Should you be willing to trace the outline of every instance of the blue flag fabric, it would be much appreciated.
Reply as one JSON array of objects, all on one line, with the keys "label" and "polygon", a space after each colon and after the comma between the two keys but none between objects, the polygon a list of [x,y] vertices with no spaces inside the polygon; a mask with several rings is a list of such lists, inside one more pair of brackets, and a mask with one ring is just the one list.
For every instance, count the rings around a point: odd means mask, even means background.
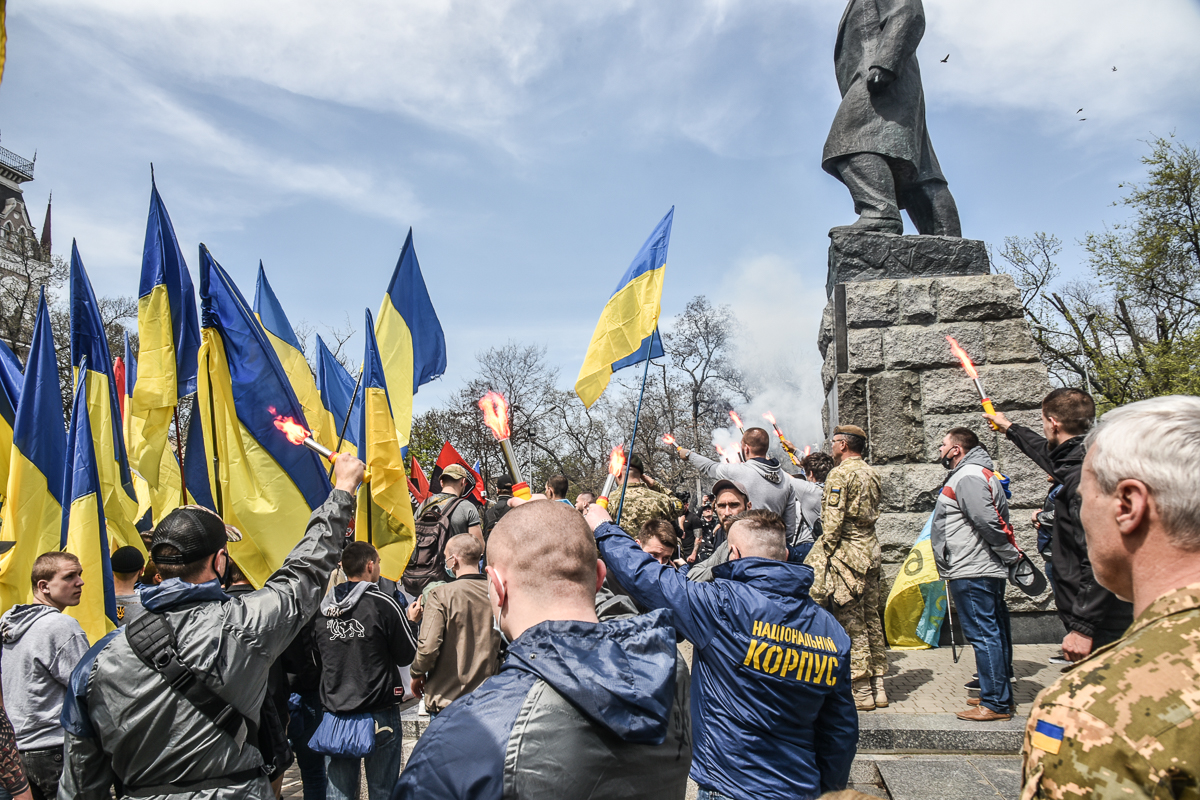
[{"label": "blue flag fabric", "polygon": [[424,281],[413,244],[413,232],[410,228],[387,291],[387,300],[403,319],[412,337],[412,390],[415,395],[419,387],[442,375],[447,368],[447,355],[444,334]]},{"label": "blue flag fabric", "polygon": [[176,396],[180,398],[196,391],[197,369],[197,356],[200,340],[194,288],[182,253],[179,247],[170,217],[152,179],[152,194],[144,247],[139,292],[139,308],[161,287],[166,294],[175,364],[174,377],[177,384]]},{"label": "blue flag fabric", "polygon": [[201,245],[200,288],[202,327],[218,332],[224,346],[237,418],[255,440],[294,481],[311,510],[318,508],[327,497],[330,487],[322,458],[309,449],[291,444],[274,425],[276,415],[290,417],[309,428],[287,375],[272,346],[236,285],[205,247]]},{"label": "blue flag fabric", "polygon": [[0,341],[0,414],[10,427],[15,423],[15,412],[20,400],[21,385],[23,380],[23,371],[19,360],[5,342]]},{"label": "blue flag fabric", "polygon": [[190,421],[186,437],[184,456],[184,471],[188,493],[196,503],[216,512],[217,510],[210,484],[209,457],[206,450],[204,430],[204,418],[201,412],[199,394],[193,395],[190,404]]},{"label": "blue flag fabric", "polygon": [[[336,423],[338,434],[345,430],[345,439],[357,448],[359,444],[362,425],[362,404],[361,397],[354,399],[354,406],[350,413],[350,424],[346,426],[346,414],[354,394],[355,380],[336,359],[321,338],[317,336],[318,361],[317,366],[317,376],[318,386],[323,405],[333,416]],[[329,445],[336,444],[336,440]]]}]

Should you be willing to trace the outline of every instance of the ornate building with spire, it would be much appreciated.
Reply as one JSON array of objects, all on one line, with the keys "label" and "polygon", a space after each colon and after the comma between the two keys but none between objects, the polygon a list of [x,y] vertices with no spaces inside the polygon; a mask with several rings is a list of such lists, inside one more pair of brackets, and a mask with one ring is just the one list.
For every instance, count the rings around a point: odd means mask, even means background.
[{"label": "ornate building with spire", "polygon": [[31,221],[24,199],[22,185],[33,180],[35,161],[26,159],[0,146],[0,336],[19,356],[25,351],[40,288],[43,284],[54,284],[57,273],[64,272],[51,257],[51,210],[48,202],[40,240]]}]

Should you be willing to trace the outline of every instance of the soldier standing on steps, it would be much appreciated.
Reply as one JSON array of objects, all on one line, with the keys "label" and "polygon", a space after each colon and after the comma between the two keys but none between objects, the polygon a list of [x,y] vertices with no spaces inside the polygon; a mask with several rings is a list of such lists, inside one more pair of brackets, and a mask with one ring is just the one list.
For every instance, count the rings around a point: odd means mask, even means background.
[{"label": "soldier standing on steps", "polygon": [[857,710],[868,711],[889,705],[882,680],[887,671],[886,645],[879,613],[881,573],[881,550],[875,531],[875,523],[880,514],[881,483],[878,474],[861,458],[866,444],[866,433],[856,425],[837,426],[831,440],[832,456],[837,465],[826,477],[822,508],[823,535],[817,540],[805,562],[815,570],[811,597],[829,609],[851,638],[851,671],[854,699]]}]

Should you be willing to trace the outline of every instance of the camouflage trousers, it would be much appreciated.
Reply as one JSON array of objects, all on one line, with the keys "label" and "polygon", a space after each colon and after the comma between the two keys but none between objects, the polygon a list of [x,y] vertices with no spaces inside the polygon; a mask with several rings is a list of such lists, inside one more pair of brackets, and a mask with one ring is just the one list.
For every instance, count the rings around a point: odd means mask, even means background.
[{"label": "camouflage trousers", "polygon": [[866,572],[863,595],[844,605],[832,604],[831,613],[843,627],[851,640],[851,676],[853,680],[885,675],[888,669],[885,638],[879,612],[881,584],[881,568],[875,567]]}]

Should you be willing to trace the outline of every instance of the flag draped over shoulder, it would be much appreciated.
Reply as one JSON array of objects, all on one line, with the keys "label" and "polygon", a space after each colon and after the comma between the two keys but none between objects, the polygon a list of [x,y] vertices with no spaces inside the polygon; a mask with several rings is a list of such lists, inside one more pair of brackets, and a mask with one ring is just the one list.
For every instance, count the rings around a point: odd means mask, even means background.
[{"label": "flag draped over shoulder", "polygon": [[381,574],[393,580],[399,580],[410,559],[415,543],[415,527],[402,451],[396,436],[396,428],[388,395],[388,386],[374,331],[373,321],[369,309],[366,313],[366,340],[361,391],[363,412],[359,440],[359,456],[371,471],[371,480],[360,489],[359,518],[356,524],[356,538],[369,540],[379,550]]},{"label": "flag draped over shoulder", "polygon": [[325,408],[311,369],[304,356],[300,342],[273,290],[268,281],[260,260],[253,309],[278,357],[281,364],[303,409],[310,430],[315,440],[331,448],[336,444],[336,433],[332,416]]},{"label": "flag draped over shoulder", "polygon": [[888,642],[895,649],[926,649],[937,646],[946,609],[945,586],[938,573],[931,544],[932,513],[894,581],[886,603],[884,617]]},{"label": "flag draped over shoulder", "polygon": [[613,372],[622,368],[664,355],[657,329],[674,206],[672,207],[640,249],[603,309],[590,343],[575,386],[575,391],[587,407],[592,406],[605,390]]},{"label": "flag draped over shoulder", "polygon": [[145,552],[144,544],[134,525],[138,517],[138,502],[128,462],[118,394],[124,388],[117,386],[113,370],[113,361],[98,304],[75,242],[72,242],[70,268],[70,334],[72,366],[77,374],[85,363],[90,376],[82,384],[88,388],[86,406],[94,442],[95,466],[99,475],[99,492],[114,547],[132,545]]},{"label": "flag draped over shoulder", "polygon": [[[357,455],[362,424],[362,397],[354,398],[355,380],[336,359],[321,338],[317,336],[318,361],[317,366],[317,383],[323,407],[331,416],[337,429],[329,443],[329,447]],[[344,430],[346,437],[339,447],[336,440]],[[346,425],[347,410],[351,421]]]},{"label": "flag draped over shoulder", "polygon": [[92,645],[118,625],[114,586],[110,560],[109,536],[100,491],[100,481],[89,416],[87,383],[94,373],[89,369],[81,369],[75,396],[66,452],[68,459],[64,477],[61,544],[63,550],[74,555],[80,560],[84,585],[79,605],[66,609],[67,614],[79,622]]},{"label": "flag draped over shoulder", "polygon": [[322,458],[307,448],[291,444],[274,425],[275,416],[291,417],[307,427],[303,409],[273,348],[235,284],[202,244],[200,248],[200,287],[202,322],[202,342],[199,355],[199,415],[203,419],[204,445],[216,508],[226,522],[238,528],[245,538],[229,546],[233,558],[254,586],[261,586],[303,535],[311,512],[322,504],[331,490]]},{"label": "flag draped over shoulder", "polygon": [[400,447],[407,448],[411,429],[413,396],[421,386],[444,373],[447,364],[444,334],[428,293],[416,256],[410,229],[379,312],[375,331]]},{"label": "flag draped over shoulder", "polygon": [[196,391],[197,356],[200,340],[193,284],[164,204],[153,181],[145,240],[139,291],[138,320],[140,367],[131,399],[126,437],[130,464],[147,482],[155,497],[155,519],[159,519],[173,508],[171,496],[179,497],[179,483],[163,484],[174,479],[161,475],[163,466],[174,463],[174,457],[169,455],[168,434],[172,416],[180,398]]},{"label": "flag draped over shoulder", "polygon": [[36,317],[21,389],[21,400],[15,416],[6,500],[0,513],[0,537],[17,544],[0,558],[0,611],[32,599],[30,579],[33,562],[43,553],[61,548],[62,494],[66,455],[66,436],[63,421],[63,407],[52,331],[43,288]]},{"label": "flag draped over shoulder", "polygon": [[6,495],[10,457],[13,441],[13,430],[16,412],[20,400],[21,384],[23,377],[20,362],[7,345],[0,341],[0,505],[4,502]]}]

